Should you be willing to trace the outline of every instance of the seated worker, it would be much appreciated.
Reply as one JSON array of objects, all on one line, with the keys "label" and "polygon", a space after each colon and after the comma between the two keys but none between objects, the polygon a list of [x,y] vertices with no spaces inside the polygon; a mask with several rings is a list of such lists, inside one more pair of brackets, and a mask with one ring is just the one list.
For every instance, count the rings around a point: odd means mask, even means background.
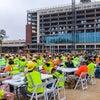
[{"label": "seated worker", "polygon": [[86,62],[81,62],[81,63],[78,69],[75,73],[76,76],[80,76],[82,72],[88,72],[88,65],[87,67]]},{"label": "seated worker", "polygon": [[95,71],[95,65],[92,59],[89,59],[88,69],[88,73],[89,75],[93,75],[94,77]]},{"label": "seated worker", "polygon": [[[57,70],[54,68],[51,69],[51,73],[53,77],[53,79],[65,78],[64,77],[64,73],[62,71],[58,70]],[[58,83],[58,87],[60,87],[64,86],[64,81]]]},{"label": "seated worker", "polygon": [[[27,66],[28,72],[25,72],[25,82],[27,82],[27,86],[26,87],[22,87],[21,90],[20,90],[25,100],[27,100],[27,94],[32,94],[34,90],[34,87],[39,84],[42,84],[42,81],[40,72],[35,71],[34,68],[34,63],[32,62],[28,62]],[[43,93],[44,89],[45,88],[41,87],[37,89],[37,92],[38,94]]]},{"label": "seated worker", "polygon": [[19,59],[18,55],[15,55],[14,59],[14,63],[17,65],[19,65]]},{"label": "seated worker", "polygon": [[74,67],[78,67],[80,64],[80,60],[78,56],[77,56],[75,57],[74,57],[72,61],[74,65]]},{"label": "seated worker", "polygon": [[67,58],[67,62],[65,62],[65,67],[70,68],[75,68],[71,58]]},{"label": "seated worker", "polygon": [[9,64],[8,62],[9,65],[5,68],[4,72],[8,72],[9,70],[10,74],[10,75],[14,75],[15,74],[20,73],[18,66],[16,64],[15,65],[13,60],[9,60]]},{"label": "seated worker", "polygon": [[20,72],[24,72],[24,70],[26,67],[27,62],[25,57],[24,56],[20,58],[22,59],[19,60],[19,65],[18,65]]},{"label": "seated worker", "polygon": [[38,66],[37,59],[36,58],[32,58],[32,62],[34,63],[34,69],[37,70],[38,70],[39,64]]},{"label": "seated worker", "polygon": [[55,68],[55,67],[54,63],[49,61],[50,62],[46,62],[43,66],[44,67],[42,67],[44,71],[45,69],[45,72],[49,74],[51,69],[54,68]]},{"label": "seated worker", "polygon": [[[14,100],[14,94],[10,92],[9,93],[9,88],[11,90],[10,91],[12,91],[11,88],[12,90],[11,86],[9,87],[9,85],[7,84],[3,85],[0,85],[0,100],[2,99],[13,100]],[[2,81],[9,79],[13,78],[11,77],[13,76],[8,76],[4,78],[2,77],[0,77],[0,83],[2,83]]]},{"label": "seated worker", "polygon": [[[81,63],[78,69],[74,74],[75,75],[71,74],[67,76],[69,77],[66,77],[66,83],[68,86],[68,87],[72,89],[73,88],[74,88],[76,83],[82,72],[88,72],[88,68],[86,64],[86,62],[81,62]],[[84,77],[84,76],[85,75],[81,76]]]},{"label": "seated worker", "polygon": [[15,100],[15,94],[14,94],[10,92],[5,91],[1,89],[0,90],[0,100],[6,99],[7,100]]},{"label": "seated worker", "polygon": [[60,56],[56,58],[54,62],[56,66],[60,66],[61,64],[61,56]]}]

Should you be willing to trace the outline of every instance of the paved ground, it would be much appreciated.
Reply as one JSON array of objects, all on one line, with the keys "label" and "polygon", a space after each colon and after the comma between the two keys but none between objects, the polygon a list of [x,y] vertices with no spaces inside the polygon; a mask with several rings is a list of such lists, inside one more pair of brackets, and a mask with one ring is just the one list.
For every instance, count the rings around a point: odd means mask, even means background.
[{"label": "paved ground", "polygon": [[81,89],[75,89],[77,90],[70,89],[66,89],[66,92],[67,100],[100,100],[100,79],[96,79],[96,85],[88,85],[88,89],[84,91]]}]

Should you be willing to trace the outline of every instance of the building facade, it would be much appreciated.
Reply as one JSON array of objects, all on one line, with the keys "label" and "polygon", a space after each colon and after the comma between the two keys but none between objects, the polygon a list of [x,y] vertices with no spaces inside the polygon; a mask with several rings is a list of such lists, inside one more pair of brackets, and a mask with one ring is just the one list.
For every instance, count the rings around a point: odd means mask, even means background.
[{"label": "building facade", "polygon": [[27,44],[32,52],[43,52],[46,50],[53,52],[65,51],[73,49],[72,48],[72,44],[74,41],[75,45],[75,49],[78,50],[86,50],[95,51],[100,50],[100,2],[90,2],[86,3],[80,3],[75,5],[75,33],[74,37],[75,39],[73,42],[73,35],[72,37],[73,29],[73,21],[72,6],[70,5],[62,6],[58,7],[41,9],[35,10],[34,11],[32,10],[27,11],[27,16],[26,35],[26,40]]},{"label": "building facade", "polygon": [[2,47],[2,52],[6,53],[5,52],[7,53],[8,52],[16,53],[21,50],[21,51],[25,51],[26,47],[27,49],[26,45],[26,41],[24,40],[4,40],[2,43],[1,47],[0,45],[0,49]]}]

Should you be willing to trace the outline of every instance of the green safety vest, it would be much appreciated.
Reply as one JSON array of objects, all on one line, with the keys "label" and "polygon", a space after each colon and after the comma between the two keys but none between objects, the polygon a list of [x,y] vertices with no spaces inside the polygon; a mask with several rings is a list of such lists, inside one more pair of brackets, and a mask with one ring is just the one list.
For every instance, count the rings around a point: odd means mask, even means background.
[{"label": "green safety vest", "polygon": [[74,67],[76,67],[77,68],[79,64],[80,63],[75,60],[72,60],[72,61],[74,65]]},{"label": "green safety vest", "polygon": [[[27,90],[31,93],[33,93],[34,89],[35,86],[39,84],[42,84],[41,74],[40,73],[36,71],[33,71],[27,74],[26,73],[26,77],[28,82]],[[43,93],[44,89],[44,87],[40,87],[37,89],[37,93]]]},{"label": "green safety vest", "polygon": [[43,65],[43,63],[42,59],[38,59],[37,61],[38,65]]},{"label": "green safety vest", "polygon": [[19,64],[19,68],[20,72],[24,72],[24,68],[26,67],[27,61],[20,61]]},{"label": "green safety vest", "polygon": [[37,68],[38,66],[39,65],[35,62],[33,62],[34,64],[34,68]]},{"label": "green safety vest", "polygon": [[46,62],[51,65],[48,66],[46,65],[43,66],[45,70],[49,73],[50,73],[51,68],[52,70],[53,64],[52,62]]},{"label": "green safety vest", "polygon": [[19,66],[26,66],[27,62],[28,61],[20,61],[19,64]]},{"label": "green safety vest", "polygon": [[4,91],[0,89],[0,100],[2,100],[4,95]]},{"label": "green safety vest", "polygon": [[[60,78],[64,78],[64,73],[62,73],[56,72],[52,75],[58,79]],[[58,83],[58,87],[60,87],[64,86],[64,81],[62,81]]]},{"label": "green safety vest", "polygon": [[66,58],[63,54],[62,58],[61,56],[62,62],[65,62],[65,58]]},{"label": "green safety vest", "polygon": [[14,60],[14,63],[18,65],[19,65],[19,58],[16,57]]},{"label": "green safety vest", "polygon": [[11,67],[10,75],[14,75],[15,74],[20,73],[20,72],[17,65],[13,64],[14,65],[10,65]]},{"label": "green safety vest", "polygon": [[0,66],[1,68],[4,64],[6,66],[5,60],[6,59],[2,58],[0,60]]},{"label": "green safety vest", "polygon": [[89,65],[88,63],[88,73],[89,75],[93,75],[94,77],[95,71],[94,73],[95,69],[95,65],[92,61]]}]

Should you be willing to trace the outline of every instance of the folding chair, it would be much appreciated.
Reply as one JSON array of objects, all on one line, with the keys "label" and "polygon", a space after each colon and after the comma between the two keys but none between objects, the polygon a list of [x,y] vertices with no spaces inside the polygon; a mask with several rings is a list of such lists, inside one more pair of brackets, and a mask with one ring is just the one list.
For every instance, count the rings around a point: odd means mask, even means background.
[{"label": "folding chair", "polygon": [[[34,89],[34,93],[33,91],[32,95],[28,94],[26,95],[31,98],[29,99],[31,100],[36,99],[37,100],[41,100],[38,98],[44,97],[44,99],[42,100],[46,100],[45,89],[45,83],[41,83],[43,84],[36,85]],[[37,94],[37,89],[40,87],[44,87],[44,92],[39,94]]]},{"label": "folding chair", "polygon": [[87,83],[87,73],[86,72],[82,72],[76,84],[74,89],[76,89],[78,86],[80,82],[83,90],[88,88]]},{"label": "folding chair", "polygon": [[[53,100],[56,100],[55,93],[55,84],[56,80],[52,79],[50,80],[46,83],[45,94],[46,92],[46,100],[51,100],[53,96]],[[47,86],[49,86],[50,84],[50,87],[47,88]]]},{"label": "folding chair", "polygon": [[[64,85],[61,87],[58,86],[59,82],[60,82],[64,81],[65,83],[65,78],[59,78],[57,81],[56,86],[55,84],[55,89],[57,92],[58,100],[66,100],[66,96],[65,89]],[[60,95],[61,91],[63,92],[63,97],[61,97],[61,93]]]},{"label": "folding chair", "polygon": [[90,82],[91,81],[93,86],[94,85],[96,84],[95,75],[95,70],[96,72],[95,68],[93,71],[92,69],[88,75],[88,81]]}]

